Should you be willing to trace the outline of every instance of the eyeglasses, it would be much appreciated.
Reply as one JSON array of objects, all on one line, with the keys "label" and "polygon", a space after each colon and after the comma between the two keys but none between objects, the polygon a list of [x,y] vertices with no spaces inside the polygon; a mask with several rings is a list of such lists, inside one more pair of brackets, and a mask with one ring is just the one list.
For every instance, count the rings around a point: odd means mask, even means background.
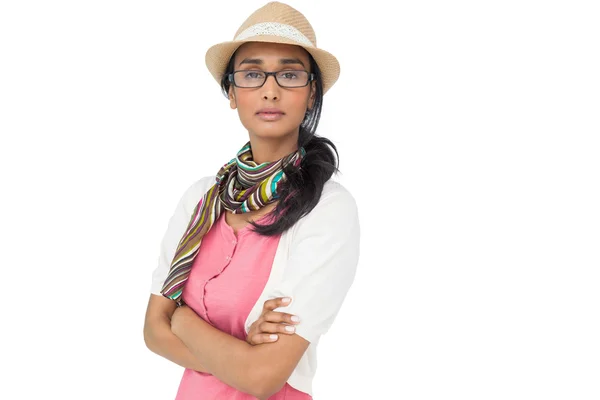
[{"label": "eyeglasses", "polygon": [[303,70],[286,70],[282,71],[268,72],[257,70],[238,70],[228,75],[228,80],[237,87],[242,88],[258,88],[263,86],[268,76],[273,75],[278,85],[284,88],[295,88],[307,86],[309,82],[314,80],[315,78],[314,74]]}]

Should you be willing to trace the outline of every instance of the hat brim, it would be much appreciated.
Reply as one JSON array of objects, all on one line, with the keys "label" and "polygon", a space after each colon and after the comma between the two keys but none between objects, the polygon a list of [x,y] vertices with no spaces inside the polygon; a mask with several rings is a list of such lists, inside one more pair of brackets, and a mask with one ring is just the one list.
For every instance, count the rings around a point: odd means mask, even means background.
[{"label": "hat brim", "polygon": [[324,50],[310,46],[301,44],[293,40],[277,36],[259,35],[261,36],[254,36],[250,39],[223,42],[211,46],[207,51],[205,57],[205,61],[210,73],[219,84],[232,55],[242,44],[249,42],[260,42],[279,43],[295,45],[303,48],[311,54],[320,69],[323,86],[323,95],[327,92],[339,78],[340,70],[340,65],[336,57],[332,54]]}]

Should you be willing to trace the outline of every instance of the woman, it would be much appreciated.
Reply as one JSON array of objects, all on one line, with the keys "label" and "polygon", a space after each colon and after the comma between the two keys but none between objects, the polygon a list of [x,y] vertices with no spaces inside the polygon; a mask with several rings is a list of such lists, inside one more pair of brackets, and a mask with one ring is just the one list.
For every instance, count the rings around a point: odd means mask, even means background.
[{"label": "woman", "polygon": [[151,292],[145,319],[144,338],[149,349],[185,368],[176,400],[199,399],[312,399],[312,382],[317,366],[316,349],[319,339],[331,326],[353,281],[358,263],[360,230],[356,202],[348,190],[330,178],[337,169],[336,148],[329,140],[315,136],[324,95],[339,77],[339,64],[333,55],[316,47],[316,39],[311,26],[303,15],[288,5],[278,2],[270,2],[250,15],[238,30],[233,41],[213,45],[206,54],[207,65],[249,134],[249,140],[217,174],[202,177],[185,191],[169,223],[161,244],[159,263],[153,273]]}]

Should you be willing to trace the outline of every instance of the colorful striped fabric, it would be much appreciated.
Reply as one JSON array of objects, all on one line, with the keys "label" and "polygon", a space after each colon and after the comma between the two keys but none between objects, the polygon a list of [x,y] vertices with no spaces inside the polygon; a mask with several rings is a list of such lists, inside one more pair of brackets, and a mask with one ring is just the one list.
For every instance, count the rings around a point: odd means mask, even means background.
[{"label": "colorful striped fabric", "polygon": [[202,238],[211,228],[225,208],[235,214],[245,213],[258,210],[276,200],[279,196],[277,192],[279,183],[285,181],[284,165],[291,164],[298,168],[306,153],[303,147],[292,153],[276,161],[263,163],[258,165],[253,161],[250,140],[237,152],[237,156],[223,166],[216,175],[216,182],[203,196],[195,207],[183,236],[180,241],[170,266],[170,270],[161,290],[162,295],[176,301],[178,306],[184,305],[181,295],[191,270],[192,265],[199,250]]}]

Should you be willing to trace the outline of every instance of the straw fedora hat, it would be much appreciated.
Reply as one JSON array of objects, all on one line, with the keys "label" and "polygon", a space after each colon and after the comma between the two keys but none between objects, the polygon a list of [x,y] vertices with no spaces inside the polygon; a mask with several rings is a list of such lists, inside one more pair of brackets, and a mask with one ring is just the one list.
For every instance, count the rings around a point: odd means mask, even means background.
[{"label": "straw fedora hat", "polygon": [[340,72],[340,65],[335,56],[325,50],[317,48],[317,42],[314,30],[303,14],[290,6],[280,2],[274,1],[268,3],[251,14],[238,29],[232,41],[223,42],[212,46],[207,50],[205,57],[206,64],[211,74],[219,84],[232,55],[239,46],[246,42],[262,42],[281,43],[301,46],[311,54],[321,71],[324,95],[338,79]]}]

